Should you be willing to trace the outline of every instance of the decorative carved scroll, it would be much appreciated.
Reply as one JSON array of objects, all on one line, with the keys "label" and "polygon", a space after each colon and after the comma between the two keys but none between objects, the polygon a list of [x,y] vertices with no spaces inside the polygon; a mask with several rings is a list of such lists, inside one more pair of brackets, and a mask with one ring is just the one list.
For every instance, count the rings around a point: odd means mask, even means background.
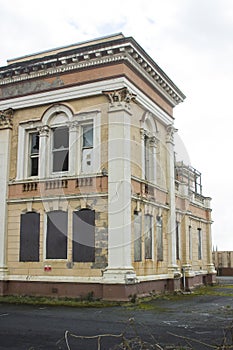
[{"label": "decorative carved scroll", "polygon": [[8,109],[1,111],[0,112],[0,128],[12,128],[13,122],[13,114],[14,112],[12,108],[8,108]]}]

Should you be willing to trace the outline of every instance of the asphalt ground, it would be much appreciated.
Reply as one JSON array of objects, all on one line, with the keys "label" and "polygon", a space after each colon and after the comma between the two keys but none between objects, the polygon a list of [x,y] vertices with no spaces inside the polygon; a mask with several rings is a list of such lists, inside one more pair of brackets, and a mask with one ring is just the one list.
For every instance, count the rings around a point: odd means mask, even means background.
[{"label": "asphalt ground", "polygon": [[[138,303],[130,303],[114,307],[88,308],[19,305],[0,303],[0,349],[25,350],[46,349],[50,350],[57,349],[75,350],[136,349],[195,349],[199,350],[212,349],[233,349],[233,284],[219,285],[214,287],[202,288],[196,293],[189,294],[167,295],[148,301],[142,301]],[[223,347],[224,343],[231,347]],[[122,342],[128,346],[124,348]]]}]

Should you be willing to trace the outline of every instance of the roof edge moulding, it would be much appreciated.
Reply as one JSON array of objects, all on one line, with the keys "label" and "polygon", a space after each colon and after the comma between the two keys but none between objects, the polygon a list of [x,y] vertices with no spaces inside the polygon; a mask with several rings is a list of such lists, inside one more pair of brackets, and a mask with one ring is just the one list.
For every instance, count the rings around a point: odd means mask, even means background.
[{"label": "roof edge moulding", "polygon": [[121,33],[116,34],[50,50],[9,60],[8,65],[0,68],[0,86],[39,78],[52,76],[56,74],[63,74],[75,71],[103,66],[116,64],[122,62],[127,64],[138,74],[151,85],[173,106],[174,106],[184,101],[185,96],[180,90],[166,74],[132,37],[126,37]]}]

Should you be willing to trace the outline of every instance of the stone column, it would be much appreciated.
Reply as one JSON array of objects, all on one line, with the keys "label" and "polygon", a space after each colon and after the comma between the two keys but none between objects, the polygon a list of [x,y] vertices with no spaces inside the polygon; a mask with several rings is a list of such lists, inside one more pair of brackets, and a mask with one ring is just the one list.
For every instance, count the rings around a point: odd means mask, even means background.
[{"label": "stone column", "polygon": [[212,281],[213,280],[214,280],[217,273],[217,272],[213,263],[212,248],[212,241],[211,224],[211,213],[209,209],[209,220],[210,220],[208,224],[207,225],[206,233],[207,235],[207,268],[208,274],[213,275]]},{"label": "stone column", "polygon": [[131,121],[130,102],[132,97],[125,88],[120,90],[108,92],[104,92],[108,97],[110,101],[108,115],[108,266],[104,273],[103,279],[105,283],[134,283],[136,276],[132,267],[131,254],[131,166],[130,137]]},{"label": "stone column", "polygon": [[7,209],[8,187],[9,176],[10,158],[10,153],[11,137],[12,129],[13,109],[8,109],[4,111],[0,111],[0,170],[0,191],[1,195],[0,208],[0,267],[0,294],[4,294],[4,289],[3,282],[8,271],[7,269],[6,254],[7,228]]},{"label": "stone column", "polygon": [[180,273],[178,270],[178,267],[176,263],[176,217],[175,194],[175,184],[174,161],[174,133],[178,130],[173,127],[173,125],[169,125],[167,128],[167,137],[166,141],[167,149],[167,187],[168,191],[169,209],[169,213],[167,229],[168,239],[168,272],[172,279],[174,277],[179,277]]}]

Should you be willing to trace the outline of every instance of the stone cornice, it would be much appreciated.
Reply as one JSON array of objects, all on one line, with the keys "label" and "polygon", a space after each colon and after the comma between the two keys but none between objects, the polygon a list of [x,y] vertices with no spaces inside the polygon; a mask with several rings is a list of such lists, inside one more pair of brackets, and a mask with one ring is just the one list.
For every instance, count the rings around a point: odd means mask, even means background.
[{"label": "stone cornice", "polygon": [[61,52],[55,55],[43,57],[36,59],[24,61],[22,60],[8,66],[0,68],[0,86],[6,85],[38,78],[47,77],[57,74],[69,73],[74,71],[112,64],[119,62],[124,62],[130,65],[141,75],[174,106],[186,99],[184,95],[158,66],[132,38],[124,38],[103,43],[96,45],[92,45],[81,48]]}]

